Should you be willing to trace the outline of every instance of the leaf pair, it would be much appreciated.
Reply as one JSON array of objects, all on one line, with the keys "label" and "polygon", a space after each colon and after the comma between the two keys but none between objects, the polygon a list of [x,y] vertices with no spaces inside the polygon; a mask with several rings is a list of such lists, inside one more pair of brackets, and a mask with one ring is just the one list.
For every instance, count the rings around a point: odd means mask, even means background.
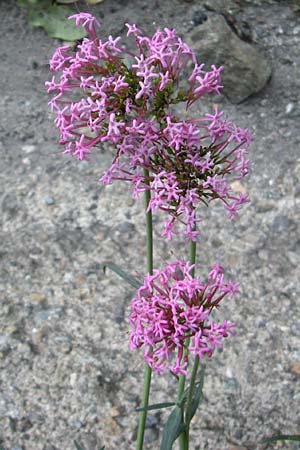
[{"label": "leaf pair", "polygon": [[205,366],[203,366],[200,372],[200,377],[199,382],[195,383],[195,387],[190,405],[187,405],[187,408],[184,421],[184,407],[186,403],[188,395],[189,389],[186,389],[182,397],[175,407],[170,415],[166,424],[163,431],[162,440],[160,450],[171,450],[174,443],[177,439],[183,432],[189,428],[189,425],[197,410],[203,398],[203,390],[204,380]]},{"label": "leaf pair", "polygon": [[186,389],[182,396],[177,403],[173,402],[166,402],[150,405],[146,407],[136,408],[136,411],[148,411],[167,408],[175,406],[168,419],[164,427],[163,432],[160,450],[171,450],[175,441],[188,427],[198,408],[203,398],[203,390],[205,366],[203,366],[200,375],[199,381],[195,383],[195,387],[191,403],[187,412],[186,410],[186,421],[184,421],[184,408],[188,395],[189,389]]}]

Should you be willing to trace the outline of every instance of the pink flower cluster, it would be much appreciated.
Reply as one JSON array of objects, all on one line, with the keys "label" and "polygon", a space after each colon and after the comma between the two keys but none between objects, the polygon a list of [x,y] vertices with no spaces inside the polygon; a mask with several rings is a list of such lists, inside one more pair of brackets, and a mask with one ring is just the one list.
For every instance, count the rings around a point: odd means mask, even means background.
[{"label": "pink flower cluster", "polygon": [[[197,240],[199,233],[195,227],[201,219],[196,217],[196,209],[199,204],[207,204],[216,199],[222,200],[230,218],[236,217],[243,204],[249,201],[247,195],[233,193],[230,183],[245,176],[249,170],[248,154],[251,137],[248,130],[239,128],[223,117],[216,107],[212,113],[198,119],[182,120],[171,112],[172,105],[182,102],[188,107],[207,93],[219,94],[222,87],[220,78],[222,67],[205,71],[203,64],[198,65],[194,53],[172,29],[159,30],[150,38],[146,36],[134,25],[127,25],[128,31],[127,36],[133,35],[137,50],[135,54],[121,45],[120,38],[109,37],[106,41],[99,39],[96,32],[99,24],[94,17],[87,13],[81,13],[73,16],[77,25],[85,27],[88,35],[74,50],[71,46],[64,46],[57,49],[50,62],[50,69],[57,74],[46,84],[48,92],[55,94],[49,104],[56,115],[55,123],[60,132],[60,143],[65,146],[65,151],[80,160],[87,159],[89,154],[105,142],[113,144],[114,154],[112,163],[101,179],[105,185],[115,180],[129,181],[133,186],[133,196],[137,197],[141,192],[150,189],[153,195],[148,209],[165,211],[168,215],[163,234],[170,240],[174,234],[176,222],[180,221],[185,224],[185,235],[187,240]],[[191,70],[187,83],[182,87],[181,77],[183,69],[190,66]]]},{"label": "pink flower cluster", "polygon": [[[181,261],[177,261],[166,266],[164,270],[156,270],[153,275],[146,276],[144,283],[139,289],[136,297],[132,301],[131,325],[132,331],[130,337],[131,349],[145,347],[144,358],[151,368],[159,373],[163,373],[169,370],[176,374],[185,374],[188,363],[188,352],[201,358],[206,356],[211,357],[216,347],[222,347],[222,340],[231,334],[234,323],[227,322],[217,323],[210,319],[210,314],[226,295],[230,297],[239,292],[239,284],[224,280],[224,270],[219,264],[213,265],[206,282],[192,276],[191,271],[193,266]],[[171,356],[176,353],[175,363],[171,361]],[[188,348],[189,352],[183,351]]]}]

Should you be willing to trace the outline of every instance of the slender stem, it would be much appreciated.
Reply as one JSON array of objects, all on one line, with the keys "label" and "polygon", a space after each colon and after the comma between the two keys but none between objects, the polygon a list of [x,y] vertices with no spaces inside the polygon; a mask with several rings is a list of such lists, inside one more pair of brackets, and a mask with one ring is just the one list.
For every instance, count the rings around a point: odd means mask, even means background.
[{"label": "slender stem", "polygon": [[[191,264],[195,264],[196,260],[196,242],[192,241],[190,243],[190,258],[189,260]],[[196,276],[195,275],[195,268],[193,268],[191,272],[192,277]]]},{"label": "slender stem", "polygon": [[[146,212],[151,198],[151,193],[147,190],[145,193],[145,199],[146,221],[146,242],[147,264],[147,271],[149,274],[153,274],[153,239],[152,216],[152,211]],[[150,388],[151,382],[152,370],[147,363],[145,364],[144,385],[143,389],[142,406],[144,408],[148,407],[149,402]],[[147,410],[140,411],[139,422],[136,450],[142,450],[143,448],[144,437],[146,421],[147,417]],[[149,172],[144,169],[144,176],[146,183],[149,178]]]},{"label": "slender stem", "polygon": [[189,440],[189,432],[191,416],[192,408],[192,403],[194,392],[195,387],[195,383],[200,361],[199,357],[198,355],[195,359],[192,371],[189,390],[187,399],[186,412],[186,420],[185,420],[187,428],[187,432],[186,432],[188,440]]},{"label": "slender stem", "polygon": [[[189,429],[188,429],[182,433],[179,437],[180,450],[188,450],[189,446]],[[178,388],[178,395],[177,400],[179,401],[182,396],[184,392],[185,387],[186,377],[185,375],[180,375],[179,379]],[[196,260],[196,242],[192,241],[190,243],[190,251],[189,260],[190,264],[195,264]],[[185,353],[189,352],[188,351],[187,348],[189,345],[189,339],[188,339],[186,344],[186,348]],[[195,269],[194,267],[191,271],[192,278],[195,274]]]}]

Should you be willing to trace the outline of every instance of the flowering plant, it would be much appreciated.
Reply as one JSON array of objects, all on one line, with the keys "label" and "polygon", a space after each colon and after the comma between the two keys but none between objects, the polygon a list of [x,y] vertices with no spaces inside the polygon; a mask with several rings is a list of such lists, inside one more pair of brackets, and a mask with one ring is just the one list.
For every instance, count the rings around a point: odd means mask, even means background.
[{"label": "flowering plant", "polygon": [[[222,345],[222,340],[232,333],[233,323],[225,321],[220,325],[209,318],[211,313],[228,293],[231,298],[238,291],[239,284],[224,280],[224,271],[218,263],[213,266],[205,283],[195,276],[196,243],[199,236],[198,224],[201,220],[197,207],[218,200],[222,202],[230,218],[235,218],[243,204],[249,202],[248,195],[232,192],[231,183],[247,175],[249,171],[248,155],[251,136],[248,130],[239,128],[229,121],[217,107],[209,114],[197,118],[181,119],[175,112],[177,104],[183,104],[187,110],[207,93],[220,94],[222,67],[206,71],[203,64],[198,65],[194,53],[172,29],[159,30],[151,37],[146,36],[135,24],[127,25],[127,37],[133,37],[136,48],[135,53],[122,45],[120,37],[102,40],[97,36],[98,21],[89,13],[80,13],[70,18],[84,28],[88,36],[77,47],[64,46],[57,49],[50,62],[50,69],[57,74],[46,84],[48,92],[55,94],[49,103],[56,116],[55,123],[60,132],[60,142],[65,148],[64,152],[80,160],[84,160],[99,147],[106,145],[112,152],[112,162],[101,178],[102,183],[109,184],[118,179],[131,184],[134,199],[144,192],[146,203],[147,275],[132,301],[130,349],[145,347],[144,356],[146,362],[144,390],[137,441],[137,450],[142,450],[150,389],[152,368],[161,374],[170,371],[179,376],[178,401],[163,434],[161,450],[169,450],[179,436],[181,450],[189,449],[189,428],[194,406],[198,404],[201,392],[196,387],[196,379],[200,358],[212,355],[215,348]],[[179,221],[184,225],[184,239],[190,242],[190,262],[177,261],[167,265],[165,269],[153,271],[152,213],[158,210],[167,214],[162,235],[170,240],[179,231],[174,227]],[[189,363],[189,353],[195,357],[188,394],[184,390]],[[171,361],[176,353],[175,363]]]}]

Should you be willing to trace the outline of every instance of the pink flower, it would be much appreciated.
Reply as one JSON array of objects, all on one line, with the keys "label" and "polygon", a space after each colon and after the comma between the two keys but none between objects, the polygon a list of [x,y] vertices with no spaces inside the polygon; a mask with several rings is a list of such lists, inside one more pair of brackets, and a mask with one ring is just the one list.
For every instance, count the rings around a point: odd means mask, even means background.
[{"label": "pink flower", "polygon": [[[247,195],[234,193],[231,188],[232,181],[241,179],[249,173],[250,165],[248,156],[251,137],[249,130],[240,128],[225,118],[215,105],[212,113],[190,120],[184,120],[170,112],[173,104],[183,102],[187,108],[206,93],[220,94],[222,67],[218,68],[212,65],[210,70],[205,70],[204,64],[198,64],[193,51],[183,42],[174,29],[157,30],[152,37],[144,36],[137,26],[126,24],[129,34],[134,34],[137,48],[135,52],[127,51],[118,38],[109,37],[103,41],[96,36],[98,22],[90,13],[81,13],[71,16],[78,26],[83,26],[88,31],[88,37],[75,47],[64,46],[57,49],[50,62],[50,69],[57,73],[45,86],[54,97],[48,104],[56,115],[55,123],[60,133],[60,143],[64,145],[67,153],[81,160],[106,142],[114,145],[115,151],[111,166],[101,179],[105,183],[120,180],[131,183],[134,198],[147,189],[151,190],[152,197],[149,207],[152,211],[160,210],[168,215],[162,235],[171,240],[175,233],[178,222],[184,225],[184,234],[187,240],[197,240],[200,232],[196,227],[201,220],[201,213],[195,212],[203,205],[207,206],[214,201],[222,202],[230,220],[237,217],[240,210],[249,200]],[[179,88],[184,69],[192,66],[186,89]],[[146,179],[141,175],[145,169],[149,174]]]},{"label": "pink flower", "polygon": [[[139,289],[136,296],[132,301],[132,310],[130,320],[132,330],[130,336],[130,346],[132,350],[137,348],[144,347],[144,358],[151,368],[160,373],[170,370],[176,374],[185,374],[188,363],[188,356],[183,350],[188,348],[193,355],[201,358],[212,355],[216,348],[223,346],[223,339],[231,334],[234,324],[226,321],[220,324],[210,319],[210,314],[214,306],[218,305],[226,294],[233,295],[238,293],[238,283],[234,284],[231,280],[224,282],[223,270],[219,264],[213,266],[206,282],[191,276],[191,265],[182,261],[177,261],[167,265],[164,270],[156,270],[153,275],[149,275],[144,279],[144,283]],[[171,361],[175,359],[175,364]]]}]

